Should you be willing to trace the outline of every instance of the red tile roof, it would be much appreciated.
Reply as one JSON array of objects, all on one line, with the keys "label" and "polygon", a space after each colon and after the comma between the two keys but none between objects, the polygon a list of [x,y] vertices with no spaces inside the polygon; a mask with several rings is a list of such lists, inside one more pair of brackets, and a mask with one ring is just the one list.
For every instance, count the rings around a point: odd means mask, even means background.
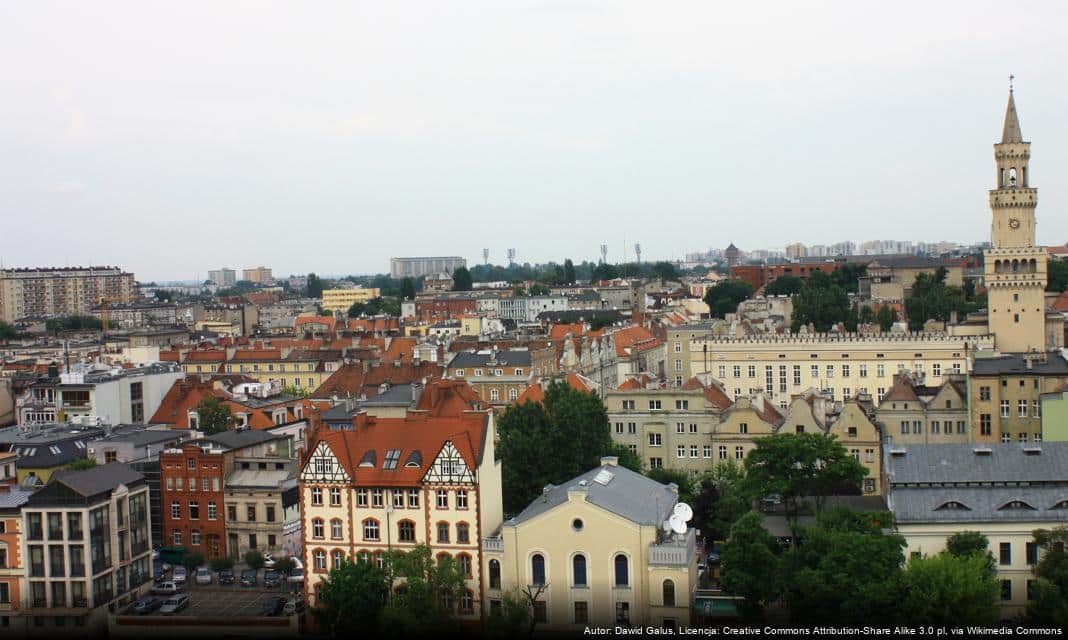
[{"label": "red tile roof", "polygon": [[[528,387],[519,396],[514,404],[522,404],[528,401],[538,403],[543,403],[545,390],[541,382],[536,382]],[[568,373],[563,380],[573,389],[584,392],[589,392],[593,391],[592,385],[586,380],[580,376],[574,373]]]},{"label": "red tile roof", "polygon": [[705,385],[699,378],[695,377],[688,380],[683,384],[682,389],[689,390],[702,389],[707,400],[721,411],[725,410],[733,404],[732,400],[728,397],[720,387],[714,383]]},{"label": "red tile roof", "polygon": [[364,362],[343,365],[336,371],[318,388],[310,395],[314,398],[329,398],[335,395],[340,397],[365,395],[370,396],[376,395],[379,385],[384,383],[397,384],[409,384],[420,381],[424,378],[432,379],[441,378],[442,368],[435,363],[424,362],[419,365],[403,364],[398,367],[391,361],[364,370]]},{"label": "red tile roof", "polygon": [[649,330],[641,326],[631,326],[617,330],[611,334],[614,340],[617,356],[622,357],[628,357],[632,352],[644,351],[662,345],[663,341],[654,336]]},{"label": "red tile roof", "polygon": [[1064,313],[1068,313],[1068,289],[1060,294],[1060,296],[1056,299],[1052,305],[1052,310]]}]

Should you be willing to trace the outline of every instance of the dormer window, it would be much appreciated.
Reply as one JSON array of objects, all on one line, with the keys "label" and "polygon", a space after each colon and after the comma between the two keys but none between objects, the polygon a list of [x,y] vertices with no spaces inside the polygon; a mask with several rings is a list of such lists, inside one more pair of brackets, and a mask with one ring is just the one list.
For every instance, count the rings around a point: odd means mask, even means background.
[{"label": "dormer window", "polygon": [[962,503],[957,501],[948,501],[935,508],[936,511],[947,510],[959,510],[970,511],[971,509]]},{"label": "dormer window", "polygon": [[455,373],[456,378],[457,377],[464,377],[465,373],[464,369],[457,369]]},{"label": "dormer window", "polygon": [[475,369],[474,372],[476,377],[480,377],[484,374],[483,373],[482,369]]},{"label": "dormer window", "polygon": [[1068,500],[1061,500],[1049,508],[1051,509],[1068,509]]},{"label": "dormer window", "polygon": [[1013,500],[999,507],[999,510],[1035,510],[1035,508],[1025,502],[1021,500]]}]

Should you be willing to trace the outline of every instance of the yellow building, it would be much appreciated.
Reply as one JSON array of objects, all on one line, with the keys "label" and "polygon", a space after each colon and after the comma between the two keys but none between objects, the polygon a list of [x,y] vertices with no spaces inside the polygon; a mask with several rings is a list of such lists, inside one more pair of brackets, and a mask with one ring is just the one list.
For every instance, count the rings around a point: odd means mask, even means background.
[{"label": "yellow building", "polygon": [[271,269],[263,266],[243,270],[243,280],[259,284],[264,284],[272,282],[273,278]]},{"label": "yellow building", "polygon": [[379,288],[364,288],[360,287],[348,289],[346,288],[324,290],[322,296],[322,307],[324,311],[339,312],[346,312],[351,306],[357,302],[364,303],[381,296],[381,292]]},{"label": "yellow building", "polygon": [[685,518],[677,519],[677,530],[665,532],[665,524],[675,511],[678,498],[677,487],[656,482],[618,465],[616,457],[605,457],[600,466],[559,486],[550,486],[521,513],[504,524],[499,535],[486,541],[487,574],[491,575],[491,587],[486,595],[490,608],[505,595],[527,588],[538,595],[533,611],[539,629],[581,634],[587,626],[652,626],[674,628],[689,626],[691,619],[691,596],[697,584],[697,555],[695,531],[685,526]]}]

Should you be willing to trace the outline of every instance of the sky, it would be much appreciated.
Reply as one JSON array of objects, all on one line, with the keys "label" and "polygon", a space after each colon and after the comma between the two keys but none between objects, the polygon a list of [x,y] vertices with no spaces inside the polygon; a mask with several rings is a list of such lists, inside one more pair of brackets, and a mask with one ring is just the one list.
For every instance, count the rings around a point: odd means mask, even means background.
[{"label": "sky", "polygon": [[118,264],[145,280],[204,278],[209,268],[271,266],[276,276],[313,271],[328,274],[387,272],[390,256],[460,255],[477,264],[488,247],[491,262],[503,263],[510,247],[520,262],[596,259],[604,242],[611,260],[633,259],[633,244],[640,241],[644,260],[671,259],[733,242],[743,249],[874,239],[980,241],[989,239],[987,192],[995,178],[992,144],[1000,138],[1010,73],[1016,76],[1016,100],[1024,138],[1032,142],[1031,183],[1039,189],[1038,242],[1047,245],[1068,242],[1068,83],[1068,42],[1062,37],[1068,6],[1062,2],[604,2],[588,0],[508,0],[441,2],[63,2],[16,0],[0,3],[0,255],[4,267]]}]

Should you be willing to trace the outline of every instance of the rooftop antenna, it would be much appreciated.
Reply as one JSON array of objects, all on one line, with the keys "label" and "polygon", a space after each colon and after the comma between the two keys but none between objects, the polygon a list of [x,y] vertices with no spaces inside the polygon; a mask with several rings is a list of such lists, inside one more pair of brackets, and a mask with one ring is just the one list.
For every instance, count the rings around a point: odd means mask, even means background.
[{"label": "rooftop antenna", "polygon": [[488,265],[488,261],[490,253],[490,252],[489,248],[483,248],[482,252],[484,264]]},{"label": "rooftop antenna", "polygon": [[640,264],[641,262],[641,243],[635,243],[634,248],[635,253],[636,257],[636,262]]},{"label": "rooftop antenna", "polygon": [[507,257],[509,266],[513,266],[515,264],[515,260],[516,250],[513,248],[507,248]]},{"label": "rooftop antenna", "polygon": [[602,243],[600,246],[600,250],[601,258],[600,262],[603,264],[607,263],[608,244]]},{"label": "rooftop antenna", "polygon": [[1014,90],[1014,80],[1015,76],[1012,74],[1010,74],[1009,79],[1009,83],[1010,92],[1011,94]]}]

